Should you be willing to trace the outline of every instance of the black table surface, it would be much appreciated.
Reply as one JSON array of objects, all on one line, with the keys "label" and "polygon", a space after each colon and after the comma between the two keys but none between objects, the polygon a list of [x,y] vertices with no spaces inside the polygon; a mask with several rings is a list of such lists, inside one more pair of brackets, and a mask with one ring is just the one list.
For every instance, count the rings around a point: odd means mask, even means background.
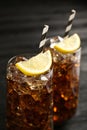
[{"label": "black table surface", "polygon": [[49,37],[57,35],[63,36],[64,35],[65,27],[67,23],[69,15],[71,10],[74,9],[77,11],[76,16],[73,22],[72,31],[71,29],[70,34],[77,33],[80,35],[81,39],[82,54],[81,63],[80,81],[79,96],[79,104],[75,116],[63,125],[60,127],[56,127],[55,130],[87,130],[87,83],[86,85],[87,79],[87,42],[87,9],[86,5],[84,1],[66,0],[67,1],[61,0],[61,2],[57,2],[57,0],[52,1],[48,0],[42,0],[41,2],[35,1],[32,0],[32,2],[20,0],[16,1],[12,2],[7,2],[0,3],[0,130],[5,130],[5,126],[6,106],[6,79],[5,81],[6,69],[7,61],[13,56],[18,54],[25,53],[34,52],[38,50],[38,46],[40,41],[42,30],[44,25],[47,24],[50,26],[49,31],[47,35],[47,37]]}]

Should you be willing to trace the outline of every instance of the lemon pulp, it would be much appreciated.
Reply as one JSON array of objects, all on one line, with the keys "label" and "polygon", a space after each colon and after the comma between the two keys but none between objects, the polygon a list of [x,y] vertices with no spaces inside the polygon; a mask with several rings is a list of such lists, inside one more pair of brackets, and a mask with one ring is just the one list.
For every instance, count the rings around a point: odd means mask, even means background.
[{"label": "lemon pulp", "polygon": [[54,48],[60,52],[65,53],[71,53],[78,49],[80,46],[80,38],[78,34],[74,34],[69,37],[64,39],[62,39],[64,40],[54,45]]},{"label": "lemon pulp", "polygon": [[26,61],[21,61],[17,63],[16,62],[16,67],[23,73],[26,75],[30,76],[37,75],[41,74],[49,70],[51,66],[52,62],[52,58],[51,53],[48,49],[47,51],[43,53],[43,52],[40,53]]}]

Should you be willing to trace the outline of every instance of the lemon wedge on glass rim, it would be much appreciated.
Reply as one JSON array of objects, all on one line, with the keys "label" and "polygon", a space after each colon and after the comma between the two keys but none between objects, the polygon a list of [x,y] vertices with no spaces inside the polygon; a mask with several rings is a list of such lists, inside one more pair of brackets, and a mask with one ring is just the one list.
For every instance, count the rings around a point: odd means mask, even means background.
[{"label": "lemon wedge on glass rim", "polygon": [[51,53],[48,49],[46,52],[42,52],[38,54],[35,56],[34,56],[28,60],[24,61],[21,61],[16,63],[16,67],[23,73],[26,75],[31,76],[42,74],[50,69],[50,68],[52,64],[52,58]]},{"label": "lemon wedge on glass rim", "polygon": [[54,48],[58,51],[64,53],[72,53],[80,47],[80,38],[78,34],[74,34],[69,37],[65,38],[60,42],[54,45]]}]

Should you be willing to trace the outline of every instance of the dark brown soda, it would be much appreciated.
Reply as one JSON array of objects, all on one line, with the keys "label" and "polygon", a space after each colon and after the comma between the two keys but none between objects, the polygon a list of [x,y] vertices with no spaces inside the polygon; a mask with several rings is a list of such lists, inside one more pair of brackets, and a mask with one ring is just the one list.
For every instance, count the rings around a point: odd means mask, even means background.
[{"label": "dark brown soda", "polygon": [[62,124],[72,117],[73,117],[76,111],[78,104],[79,88],[79,82],[80,66],[80,51],[82,50],[78,50],[77,52],[69,54],[64,54],[57,51],[53,49],[52,48],[53,62],[53,99],[54,105],[53,109],[54,117],[53,115],[54,124],[56,125],[60,125]]},{"label": "dark brown soda", "polygon": [[[15,63],[22,60],[26,60],[25,59],[24,57],[18,57],[14,59],[8,64],[7,71],[7,130],[53,130],[52,117],[52,108],[53,104],[52,95],[52,85],[51,83],[52,73],[49,69],[49,72],[44,73],[46,74],[35,76],[27,76],[22,73],[15,67]],[[44,76],[46,80],[42,80],[41,77]]]}]

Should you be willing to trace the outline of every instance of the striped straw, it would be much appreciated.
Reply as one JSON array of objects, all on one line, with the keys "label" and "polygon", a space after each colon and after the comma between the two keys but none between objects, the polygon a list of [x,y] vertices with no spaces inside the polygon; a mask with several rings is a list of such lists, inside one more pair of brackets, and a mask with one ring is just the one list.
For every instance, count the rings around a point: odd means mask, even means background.
[{"label": "striped straw", "polygon": [[41,40],[39,46],[39,48],[41,48],[45,45],[46,39],[46,35],[48,31],[49,27],[48,25],[44,25],[44,27],[42,33]]},{"label": "striped straw", "polygon": [[75,10],[71,10],[71,15],[69,17],[68,24],[67,24],[65,32],[64,37],[67,37],[68,36],[70,31],[72,27],[72,23],[75,17],[76,13],[76,11]]}]

